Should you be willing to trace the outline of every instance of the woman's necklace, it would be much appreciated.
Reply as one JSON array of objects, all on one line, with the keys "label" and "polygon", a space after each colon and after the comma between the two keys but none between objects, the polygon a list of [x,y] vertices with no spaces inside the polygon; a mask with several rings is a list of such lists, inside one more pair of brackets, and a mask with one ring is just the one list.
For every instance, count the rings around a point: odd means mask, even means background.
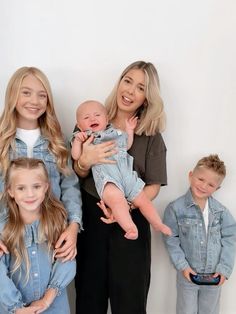
[{"label": "woman's necklace", "polygon": [[112,122],[113,126],[114,126],[119,129],[124,130],[125,130],[125,120],[124,122],[122,121],[123,122],[119,121],[120,122],[113,120]]}]

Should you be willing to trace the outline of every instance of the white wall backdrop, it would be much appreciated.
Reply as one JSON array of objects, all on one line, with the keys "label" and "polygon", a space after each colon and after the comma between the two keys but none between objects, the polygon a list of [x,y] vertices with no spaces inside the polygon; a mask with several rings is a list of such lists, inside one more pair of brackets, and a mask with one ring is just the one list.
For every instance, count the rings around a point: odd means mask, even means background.
[{"label": "white wall backdrop", "polygon": [[[145,0],[121,0],[117,1],[105,0],[88,0],[84,1],[72,0],[1,0],[0,5],[0,109],[3,109],[5,88],[10,77],[17,68],[26,65],[32,65],[40,68],[47,74],[52,86],[58,115],[65,133],[69,137],[75,122],[74,114],[77,104],[86,99],[92,98],[104,101],[124,67],[134,61],[141,59],[154,62],[160,74],[162,96],[164,100],[167,116],[167,128],[163,134],[168,150],[168,186],[163,188],[155,203],[161,214],[168,203],[185,192],[188,186],[187,174],[199,158],[210,153],[218,153],[227,165],[228,174],[222,187],[215,196],[232,211],[236,218],[236,203],[235,194],[236,180],[235,149],[236,125],[235,121],[236,113],[236,0]],[[176,293],[175,288],[175,271],[170,263],[162,242],[160,234],[153,234],[152,251],[152,278],[148,304],[148,314],[174,314]],[[221,314],[234,314],[236,306],[235,292],[236,268],[230,278],[223,288],[221,307]],[[73,299],[73,287],[70,287],[71,299]]]}]

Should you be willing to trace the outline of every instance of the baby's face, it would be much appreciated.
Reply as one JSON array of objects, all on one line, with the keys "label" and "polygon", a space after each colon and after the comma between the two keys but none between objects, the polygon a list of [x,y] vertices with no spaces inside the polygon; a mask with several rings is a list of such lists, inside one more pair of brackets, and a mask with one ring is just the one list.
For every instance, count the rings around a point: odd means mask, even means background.
[{"label": "baby's face", "polygon": [[93,101],[89,101],[82,104],[81,104],[77,110],[77,125],[81,131],[91,130],[94,132],[98,131],[105,130],[108,123],[108,120],[106,110],[104,106],[98,102]]}]

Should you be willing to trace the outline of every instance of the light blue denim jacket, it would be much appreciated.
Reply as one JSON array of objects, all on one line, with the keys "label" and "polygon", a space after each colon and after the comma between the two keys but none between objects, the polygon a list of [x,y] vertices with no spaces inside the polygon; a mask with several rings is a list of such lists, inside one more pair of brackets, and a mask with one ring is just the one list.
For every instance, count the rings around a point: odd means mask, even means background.
[{"label": "light blue denim jacket", "polygon": [[163,236],[170,258],[176,269],[181,271],[188,267],[199,273],[212,273],[219,272],[228,279],[233,269],[235,256],[236,240],[236,223],[234,218],[225,207],[212,197],[208,197],[209,213],[209,219],[208,232],[206,233],[204,220],[201,209],[195,204],[190,189],[187,193],[169,204],[165,210],[163,222],[169,226],[172,230],[172,236]]},{"label": "light blue denim jacket", "polygon": [[[82,221],[82,212],[81,205],[82,207],[81,197],[78,179],[76,175],[72,169],[70,164],[69,166],[71,169],[71,175],[65,176],[58,170],[55,156],[49,151],[48,146],[48,140],[41,135],[36,142],[33,149],[33,157],[43,160],[46,166],[51,182],[52,191],[57,198],[62,201],[68,213],[68,219],[69,223],[74,222],[78,222],[81,227]],[[15,144],[15,148],[14,152],[11,148],[9,156],[10,160],[20,157],[27,157],[27,145],[21,140],[16,137]],[[0,192],[4,191],[4,184],[2,176],[0,176]],[[3,211],[2,204],[1,206],[1,212]]]},{"label": "light blue denim jacket", "polygon": [[[25,264],[22,262],[20,269],[12,275],[11,271],[13,267],[13,262],[11,254],[6,254],[0,257],[0,313],[3,314],[15,313],[15,310],[29,304],[34,301],[42,298],[48,288],[54,288],[58,291],[57,295],[52,304],[44,313],[51,314],[68,314],[70,313],[66,290],[66,286],[73,280],[76,270],[76,264],[75,260],[63,263],[57,260],[53,262],[52,256],[52,252],[48,252],[47,242],[39,243],[38,232],[39,221],[36,221],[31,224],[25,226],[25,244],[28,254],[30,262],[30,273],[28,282],[25,281]],[[0,234],[4,227],[4,221],[0,221]]]}]

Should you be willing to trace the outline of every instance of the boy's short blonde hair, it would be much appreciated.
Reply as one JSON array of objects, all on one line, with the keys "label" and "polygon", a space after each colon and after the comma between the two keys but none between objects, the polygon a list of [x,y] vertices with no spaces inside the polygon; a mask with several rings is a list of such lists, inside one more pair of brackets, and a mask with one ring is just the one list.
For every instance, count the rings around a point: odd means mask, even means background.
[{"label": "boy's short blonde hair", "polygon": [[217,154],[211,154],[211,155],[201,158],[197,163],[197,164],[195,167],[195,169],[202,167],[212,170],[220,176],[225,177],[226,175],[226,168],[224,163],[219,157]]}]

